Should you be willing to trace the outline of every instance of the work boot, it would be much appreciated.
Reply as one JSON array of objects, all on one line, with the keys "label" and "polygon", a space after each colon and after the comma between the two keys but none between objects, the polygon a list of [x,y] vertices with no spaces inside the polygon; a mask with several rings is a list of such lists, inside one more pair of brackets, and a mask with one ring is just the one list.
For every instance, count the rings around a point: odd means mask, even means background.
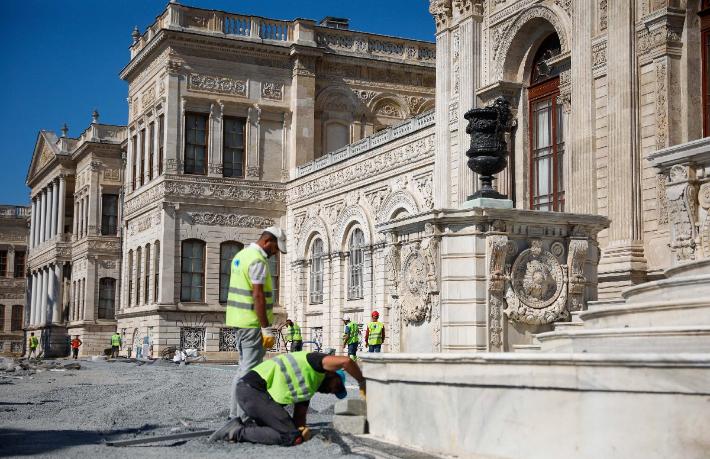
[{"label": "work boot", "polygon": [[301,438],[304,443],[312,438],[312,434],[309,428],[304,426],[305,427],[299,427],[300,435]]},{"label": "work boot", "polygon": [[239,433],[243,427],[242,421],[239,417],[235,417],[227,422],[224,426],[217,430],[211,435],[209,440],[212,442],[219,441],[224,441],[237,442],[239,439]]}]

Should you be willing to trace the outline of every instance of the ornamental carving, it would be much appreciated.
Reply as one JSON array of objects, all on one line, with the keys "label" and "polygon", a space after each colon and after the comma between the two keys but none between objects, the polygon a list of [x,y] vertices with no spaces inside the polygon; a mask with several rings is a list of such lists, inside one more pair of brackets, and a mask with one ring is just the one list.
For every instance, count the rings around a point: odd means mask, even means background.
[{"label": "ornamental carving", "polygon": [[264,202],[281,203],[285,202],[285,195],[283,191],[271,188],[254,187],[250,187],[243,185],[232,185],[228,184],[184,182],[165,182],[165,196],[188,197],[199,197],[254,202]]},{"label": "ornamental carving", "polygon": [[193,224],[199,224],[213,226],[241,227],[246,228],[264,228],[274,224],[274,220],[269,218],[258,216],[215,213],[189,213]]},{"label": "ornamental carving", "polygon": [[387,286],[388,292],[391,297],[397,297],[398,295],[400,264],[400,246],[396,243],[394,234],[390,233],[386,235],[388,244],[384,252],[385,277],[387,282]]},{"label": "ornamental carving", "polygon": [[595,43],[592,47],[592,58],[593,72],[598,73],[604,70],[607,64],[607,41],[600,41],[602,42]]},{"label": "ornamental carving", "polygon": [[214,76],[195,73],[191,73],[188,77],[188,89],[195,91],[199,91],[217,94],[230,95],[245,97],[247,96],[247,82],[227,77]]},{"label": "ornamental carving", "polygon": [[531,247],[520,253],[513,264],[511,272],[511,281],[506,291],[507,309],[503,312],[513,320],[531,325],[546,324],[568,318],[567,303],[566,282],[564,270],[552,253],[543,249],[541,240],[531,240]]},{"label": "ornamental carving", "polygon": [[608,0],[599,0],[598,9],[599,26],[599,31],[602,32],[607,30],[608,22],[608,3],[607,5]]},{"label": "ornamental carving", "polygon": [[689,173],[680,171],[685,166],[673,166],[671,173],[672,184],[667,185],[667,196],[669,208],[669,218],[671,238],[670,248],[678,262],[691,261],[696,259],[696,241],[697,231],[695,226],[697,211],[696,207],[698,188],[694,183],[686,182]]},{"label": "ornamental carving", "polygon": [[586,239],[571,239],[569,245],[567,263],[569,274],[568,294],[569,300],[568,311],[578,311],[583,309],[585,297],[585,292],[587,280],[584,274],[584,268],[587,258],[589,243]]},{"label": "ornamental carving", "polygon": [[107,169],[103,170],[103,176],[104,180],[109,181],[116,182],[120,182],[120,169]]},{"label": "ornamental carving", "polygon": [[667,67],[665,61],[659,61],[656,65],[656,81],[657,85],[656,92],[656,146],[658,150],[665,148],[667,144],[667,138],[668,122],[667,113],[668,109],[667,96]]},{"label": "ornamental carving", "polygon": [[510,248],[509,242],[507,236],[503,235],[492,235],[487,238],[488,270],[488,301],[488,349],[491,351],[503,351],[503,311],[506,305],[505,300],[505,288],[506,282],[505,265],[507,254]]},{"label": "ornamental carving", "polygon": [[430,0],[429,12],[434,18],[437,30],[438,31],[444,28],[448,27],[451,16],[452,15],[451,0]]},{"label": "ornamental carving", "polygon": [[429,314],[430,303],[427,288],[427,261],[417,249],[411,251],[403,263],[401,278],[402,282],[399,289],[401,302],[401,313],[404,321],[411,324],[423,322]]},{"label": "ornamental carving", "polygon": [[266,81],[262,83],[262,90],[261,94],[262,98],[266,99],[279,101],[283,99],[283,86],[281,83],[273,82],[268,82]]},{"label": "ornamental carving", "polygon": [[43,141],[43,147],[41,151],[39,159],[38,168],[41,168],[51,160],[53,156],[53,153],[50,146],[46,144],[46,141]]},{"label": "ornamental carving", "polygon": [[656,186],[657,200],[657,219],[659,224],[668,224],[669,220],[668,213],[668,207],[669,207],[666,187],[667,189],[668,177],[664,174],[657,174],[656,178],[657,180]]},{"label": "ornamental carving", "polygon": [[700,208],[703,210],[704,218],[701,222],[699,230],[700,234],[700,240],[703,256],[706,258],[710,258],[710,183],[705,183],[699,188],[698,199]]},{"label": "ornamental carving", "polygon": [[151,107],[154,102],[155,102],[156,98],[156,93],[155,88],[152,84],[149,88],[144,91],[141,95],[141,107],[143,111],[144,111]]}]

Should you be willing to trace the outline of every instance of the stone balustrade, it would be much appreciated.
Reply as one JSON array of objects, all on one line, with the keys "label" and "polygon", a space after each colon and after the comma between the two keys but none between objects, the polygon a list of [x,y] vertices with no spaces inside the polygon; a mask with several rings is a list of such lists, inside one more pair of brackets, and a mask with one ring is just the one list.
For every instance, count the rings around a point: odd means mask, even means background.
[{"label": "stone balustrade", "polygon": [[30,217],[31,213],[29,207],[17,206],[0,206],[0,218],[11,219],[26,219]]},{"label": "stone balustrade", "polygon": [[659,171],[658,178],[659,223],[667,222],[670,230],[670,247],[674,256],[673,263],[676,264],[710,258],[710,137],[660,150],[649,155],[649,159]]}]

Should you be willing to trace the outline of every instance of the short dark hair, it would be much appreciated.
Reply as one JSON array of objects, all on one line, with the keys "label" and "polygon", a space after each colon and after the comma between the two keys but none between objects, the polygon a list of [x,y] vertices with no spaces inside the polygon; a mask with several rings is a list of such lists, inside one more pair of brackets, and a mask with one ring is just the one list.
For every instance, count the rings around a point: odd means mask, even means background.
[{"label": "short dark hair", "polygon": [[260,240],[272,241],[270,240],[276,241],[278,241],[277,240],[276,236],[271,233],[267,231],[264,231],[261,233]]}]

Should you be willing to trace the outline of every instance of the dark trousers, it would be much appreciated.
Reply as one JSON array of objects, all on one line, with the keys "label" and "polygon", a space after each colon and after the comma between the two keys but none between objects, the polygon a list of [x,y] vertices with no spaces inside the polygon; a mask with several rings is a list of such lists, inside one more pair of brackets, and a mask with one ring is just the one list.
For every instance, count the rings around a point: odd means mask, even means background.
[{"label": "dark trousers", "polygon": [[112,346],[112,350],[111,354],[112,358],[117,358],[119,351],[119,346]]},{"label": "dark trousers", "polygon": [[381,352],[381,344],[376,344],[378,345],[369,345],[369,352],[374,353],[372,352],[379,353]]},{"label": "dark trousers", "polygon": [[79,350],[79,348],[72,348],[72,353],[73,359],[77,359]]},{"label": "dark trousers", "polygon": [[303,341],[292,341],[290,345],[290,352],[295,352],[302,351],[303,349]]},{"label": "dark trousers", "polygon": [[356,356],[357,351],[358,347],[358,343],[351,343],[353,344],[348,344],[348,355],[351,356]]},{"label": "dark trousers", "polygon": [[240,406],[249,420],[244,425],[237,436],[237,441],[244,441],[258,444],[292,446],[300,433],[293,420],[284,407],[275,402],[267,392],[256,389],[241,381],[237,385],[237,399]]}]

